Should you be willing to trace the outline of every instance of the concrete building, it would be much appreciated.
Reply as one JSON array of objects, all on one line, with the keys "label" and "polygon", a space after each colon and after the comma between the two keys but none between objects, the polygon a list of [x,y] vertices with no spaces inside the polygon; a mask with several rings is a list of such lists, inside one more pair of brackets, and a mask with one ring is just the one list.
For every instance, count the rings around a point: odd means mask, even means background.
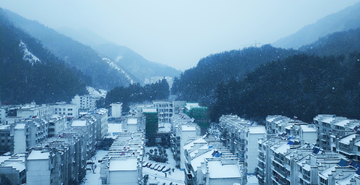
[{"label": "concrete building", "polygon": [[78,96],[80,95],[75,95],[75,97],[71,100],[71,104],[75,104],[81,110],[83,110],[92,111],[96,109],[96,101],[100,98],[96,98],[90,95],[86,95]]},{"label": "concrete building", "polygon": [[121,117],[122,115],[122,103],[119,102],[117,103],[110,104],[111,108],[111,116],[114,117]]},{"label": "concrete building", "polygon": [[42,118],[31,118],[24,120],[23,120],[19,122],[11,124],[11,129],[13,130],[14,136],[14,153],[25,153],[29,148],[34,147],[38,144],[39,144],[48,138],[48,130],[49,122]]},{"label": "concrete building", "polygon": [[209,128],[210,120],[208,107],[198,105],[200,104],[198,103],[186,103],[183,110],[185,114],[187,114],[189,117],[194,118],[194,122],[198,124],[200,126],[202,135],[204,135],[207,129]]},{"label": "concrete building", "polygon": [[[0,174],[8,180],[13,184],[22,184],[26,183],[26,179],[25,160],[25,154],[15,154],[11,156],[0,156]],[[5,179],[2,179],[0,183],[5,184]]]},{"label": "concrete building", "polygon": [[171,101],[153,101],[153,104],[156,109],[157,109],[158,113],[159,123],[170,123],[172,122],[172,118],[174,114],[174,103]]},{"label": "concrete building", "polygon": [[325,150],[328,150],[337,151],[339,139],[354,133],[356,133],[356,131],[360,126],[360,121],[358,120],[352,120],[345,117],[340,117],[333,115],[320,114],[313,119],[316,126],[317,126],[318,130],[318,143],[319,147]]},{"label": "concrete building", "polygon": [[66,126],[67,121],[67,117],[66,115],[54,114],[50,116],[46,116],[45,118],[48,122],[48,137],[51,137],[58,136],[59,132],[65,129],[67,125]]},{"label": "concrete building", "polygon": [[97,143],[100,143],[105,136],[107,135],[108,131],[108,110],[106,109],[100,108],[102,109],[96,109],[91,115],[95,117],[96,121],[95,127],[96,131],[96,139]]},{"label": "concrete building", "polygon": [[257,162],[256,164],[258,154],[258,150],[257,145],[258,139],[264,137],[266,133],[265,127],[261,125],[257,125],[247,120],[241,118],[236,115],[224,115],[219,118],[219,125],[221,128],[221,140],[223,141],[224,145],[228,147],[231,152],[239,158],[240,162],[243,162],[248,171],[247,173],[251,174],[255,172],[255,168],[257,167]]},{"label": "concrete building", "polygon": [[146,118],[144,114],[138,113],[134,115],[128,115],[124,117],[122,124],[122,128],[124,131],[131,132],[145,132],[146,120]]},{"label": "concrete building", "polygon": [[32,118],[41,117],[52,114],[52,111],[50,107],[44,104],[40,106],[38,104],[37,106],[35,102],[30,103],[32,104],[27,104],[23,106],[21,106],[21,108],[17,110],[17,117],[26,118]]},{"label": "concrete building", "polygon": [[58,137],[53,137],[48,139],[35,147],[31,148],[28,156],[26,160],[27,185],[36,184],[65,185],[79,184],[86,174],[86,161],[92,157],[88,155],[89,151],[89,144],[96,141],[89,142],[90,139],[94,139],[94,137],[89,137],[86,129],[76,127],[68,128],[60,133]]},{"label": "concrete building", "polygon": [[190,185],[193,184],[232,184],[236,183],[241,184],[246,184],[246,170],[243,165],[243,163],[240,163],[237,157],[230,152],[219,140],[213,137],[207,135],[195,140],[190,142],[184,146],[185,164],[184,172],[185,174],[185,183]]},{"label": "concrete building", "polygon": [[64,102],[57,102],[59,103],[51,104],[50,104],[53,114],[60,115],[64,115],[69,119],[67,120],[73,119],[77,119],[79,116],[79,108],[77,104],[67,104]]},{"label": "concrete building", "polygon": [[11,131],[11,129],[10,125],[8,125],[0,124],[0,155],[1,155],[7,152],[12,151],[13,151],[14,147],[14,135]]},{"label": "concrete building", "polygon": [[4,120],[7,115],[7,113],[8,107],[4,106],[0,106],[0,124],[4,122]]},{"label": "concrete building", "polygon": [[102,184],[111,185],[142,184],[142,165],[144,153],[144,149],[145,145],[143,132],[120,132],[120,133],[110,148],[108,154],[102,159],[101,166],[100,177],[102,180]]}]

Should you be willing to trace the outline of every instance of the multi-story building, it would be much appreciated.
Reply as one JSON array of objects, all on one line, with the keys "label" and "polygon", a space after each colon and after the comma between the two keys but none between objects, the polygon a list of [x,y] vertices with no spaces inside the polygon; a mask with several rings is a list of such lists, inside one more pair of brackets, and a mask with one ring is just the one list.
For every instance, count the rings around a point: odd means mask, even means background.
[{"label": "multi-story building", "polygon": [[4,153],[12,151],[14,146],[14,135],[11,131],[11,126],[9,125],[0,125],[0,155],[4,154]]},{"label": "multi-story building", "polygon": [[114,103],[110,104],[111,108],[111,115],[112,117],[116,117],[118,118],[122,116],[122,106],[123,104],[119,102],[118,103]]},{"label": "multi-story building", "polygon": [[144,114],[138,113],[134,115],[128,115],[123,119],[122,124],[122,128],[124,131],[131,132],[143,132],[145,131],[146,121],[146,116],[145,118]]},{"label": "multi-story building", "polygon": [[100,143],[105,136],[107,135],[108,131],[108,110],[106,109],[100,108],[102,109],[96,109],[91,115],[95,117],[96,121],[95,127],[96,131],[96,139],[97,143]]},{"label": "multi-story building", "polygon": [[198,105],[200,104],[198,103],[186,103],[184,106],[184,113],[188,115],[189,117],[194,118],[194,122],[198,124],[200,126],[202,135],[203,134],[205,134],[206,130],[209,128],[210,120],[208,107]]},{"label": "multi-story building", "polygon": [[5,179],[1,179],[0,183],[3,184],[22,184],[26,183],[26,179],[25,160],[25,154],[15,154],[11,156],[0,156],[0,173],[3,177],[0,177]]},{"label": "multi-story building", "polygon": [[32,104],[26,104],[25,106],[19,107],[21,108],[17,110],[17,117],[26,118],[32,118],[41,117],[52,114],[52,111],[50,107],[44,104],[44,105],[39,106],[34,102],[30,103]]},{"label": "multi-story building", "polygon": [[170,123],[172,122],[172,118],[174,114],[174,103],[171,101],[153,101],[153,104],[154,106],[157,110],[158,111],[158,115],[159,123]]},{"label": "multi-story building", "polygon": [[85,137],[86,144],[86,160],[95,154],[96,144],[96,131],[95,127],[96,123],[96,119],[93,116],[87,115],[77,120],[73,120],[71,124],[71,128],[75,131],[83,132],[87,134],[83,137]]},{"label": "multi-story building", "polygon": [[80,130],[77,128],[68,128],[60,133],[59,137],[50,138],[46,141],[36,147],[33,147],[30,151],[26,161],[26,166],[27,184],[31,185],[34,184],[65,185],[79,184],[86,174],[86,162],[91,156],[87,155],[88,140],[92,138],[87,137],[88,133],[84,130]]},{"label": "multi-story building", "polygon": [[8,108],[7,106],[0,106],[0,123],[3,123],[6,116],[7,116],[7,112]]},{"label": "multi-story building", "polygon": [[101,161],[100,177],[103,185],[108,184],[142,184],[142,165],[144,153],[144,137],[143,132],[120,132],[120,133],[110,148],[108,153]]},{"label": "multi-story building", "polygon": [[246,168],[244,168],[243,163],[240,163],[237,157],[230,152],[229,149],[222,145],[220,141],[208,135],[197,139],[190,142],[184,146],[185,164],[184,172],[185,174],[185,183],[190,185],[195,184],[232,184],[236,183],[241,184],[246,184]]},{"label": "multi-story building", "polygon": [[328,150],[337,151],[337,143],[339,139],[353,133],[356,133],[356,129],[360,127],[360,121],[358,120],[352,120],[345,117],[339,117],[334,115],[330,115],[320,114],[313,119],[316,126],[317,126],[318,130],[318,143],[319,147],[325,150]]},{"label": "multi-story building", "polygon": [[80,110],[85,110],[92,111],[96,109],[96,101],[99,99],[89,95],[84,95],[80,96],[78,95],[74,95],[76,96],[72,99],[71,103],[77,105]]},{"label": "multi-story building", "polygon": [[349,159],[354,160],[360,160],[360,135],[358,134],[352,134],[336,139],[336,144],[337,152],[344,155]]},{"label": "multi-story building", "polygon": [[51,104],[50,106],[52,110],[53,114],[60,115],[64,115],[69,119],[67,120],[73,119],[77,119],[79,116],[79,109],[78,105],[74,104],[67,104],[64,102],[57,102],[59,103]]},{"label": "multi-story building", "polygon": [[223,141],[224,145],[228,147],[230,151],[238,157],[240,161],[244,163],[247,168],[249,174],[254,173],[257,165],[256,160],[257,160],[258,152],[257,143],[259,138],[263,138],[266,133],[265,127],[261,125],[257,125],[247,120],[241,118],[235,115],[224,115],[219,118],[219,124],[221,128],[221,140]]},{"label": "multi-story building", "polygon": [[52,137],[57,136],[60,132],[61,131],[65,129],[67,125],[66,126],[67,121],[67,117],[66,115],[54,114],[50,116],[46,116],[45,118],[48,122],[48,137]]},{"label": "multi-story building", "polygon": [[14,153],[24,153],[29,149],[39,144],[48,138],[48,130],[49,122],[42,118],[29,118],[12,124],[11,129],[13,130],[14,136]]}]

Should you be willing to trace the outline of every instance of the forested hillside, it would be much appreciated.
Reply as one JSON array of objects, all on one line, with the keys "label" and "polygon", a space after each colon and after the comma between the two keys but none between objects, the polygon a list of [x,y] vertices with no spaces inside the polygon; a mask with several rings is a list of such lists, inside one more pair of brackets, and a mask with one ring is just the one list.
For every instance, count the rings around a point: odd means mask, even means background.
[{"label": "forested hillside", "polygon": [[27,103],[34,101],[39,104],[46,103],[51,103],[59,101],[70,101],[72,97],[77,94],[81,95],[87,93],[85,80],[91,82],[91,79],[75,68],[71,68],[58,58],[52,54],[49,50],[45,49],[41,43],[13,25],[5,18],[4,13],[0,10],[0,99],[2,103],[16,104]]},{"label": "forested hillside", "polygon": [[249,119],[262,120],[268,115],[278,114],[291,117],[296,116],[301,120],[310,122],[317,114],[335,114],[352,118],[358,118],[360,111],[359,107],[360,103],[360,53],[351,53],[347,59],[343,56],[333,57],[319,57],[302,54],[292,56],[284,60],[274,61],[261,66],[251,73],[243,80],[238,81],[233,79],[218,85],[216,89],[215,102],[211,106],[213,120],[217,120],[222,114],[227,114],[232,113]]},{"label": "forested hillside", "polygon": [[54,55],[63,60],[68,64],[81,70],[85,74],[91,77],[92,83],[91,85],[89,80],[86,83],[91,86],[109,90],[118,86],[125,86],[129,85],[133,81],[137,83],[138,79],[123,69],[122,66],[115,66],[103,57],[89,46],[86,46],[68,37],[58,33],[54,30],[43,25],[36,21],[30,21],[10,11],[0,9],[0,10],[5,12],[4,16],[8,18],[15,26],[22,29],[35,38],[41,41],[47,49],[49,49]]},{"label": "forested hillside", "polygon": [[359,28],[341,32],[337,32],[320,38],[315,42],[311,44],[300,47],[299,50],[307,53],[310,54],[321,56],[339,55],[343,55],[347,56],[350,52],[360,51],[360,28]]},{"label": "forested hillside", "polygon": [[197,66],[191,69],[187,70],[181,75],[180,80],[176,78],[173,84],[172,93],[178,95],[178,99],[190,101],[200,101],[201,103],[210,104],[213,99],[214,90],[219,82],[225,82],[233,77],[238,80],[243,79],[246,74],[253,71],[254,69],[263,64],[273,60],[283,59],[298,52],[294,50],[287,50],[279,48],[275,48],[269,45],[264,45],[263,47],[257,48],[252,47],[241,50],[234,50],[211,55],[200,60]]},{"label": "forested hillside", "polygon": [[250,119],[263,120],[268,114],[279,114],[289,116],[297,116],[305,121],[310,121],[318,113],[337,114],[357,119],[359,113],[358,102],[360,77],[355,71],[359,71],[360,28],[352,30],[334,33],[320,39],[314,43],[304,46],[298,50],[285,50],[267,45],[260,48],[249,48],[242,50],[225,52],[209,56],[199,61],[197,66],[184,72],[179,79],[175,79],[172,92],[177,95],[179,100],[199,101],[202,105],[209,106],[212,113],[212,120],[216,121],[223,114],[228,114],[232,113]]}]

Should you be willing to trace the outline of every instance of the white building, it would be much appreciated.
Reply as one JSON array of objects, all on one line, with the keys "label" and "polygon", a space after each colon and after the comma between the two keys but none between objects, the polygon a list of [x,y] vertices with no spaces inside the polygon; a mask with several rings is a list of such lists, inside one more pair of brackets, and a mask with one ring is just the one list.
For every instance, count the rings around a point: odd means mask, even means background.
[{"label": "white building", "polygon": [[112,117],[117,117],[117,118],[122,116],[122,103],[119,102],[117,103],[110,104],[111,108],[111,113]]},{"label": "white building", "polygon": [[179,125],[176,135],[180,136],[180,169],[184,169],[185,167],[185,156],[183,148],[188,141],[195,139],[200,137],[200,132],[198,126],[194,124],[190,124],[188,125]]},{"label": "white building", "polygon": [[17,110],[17,117],[26,118],[30,118],[41,117],[52,114],[51,108],[49,106],[45,105],[38,106],[35,102],[30,103],[32,104],[26,104],[26,105],[21,107],[21,108]]},{"label": "white building", "polygon": [[0,174],[4,175],[12,184],[22,184],[26,183],[26,179],[25,160],[25,154],[15,154],[11,156],[0,156]]},{"label": "white building", "polygon": [[247,120],[241,118],[236,115],[223,115],[219,120],[221,128],[222,135],[221,136],[221,140],[223,141],[224,145],[228,147],[230,151],[234,154],[239,158],[240,162],[243,162],[248,171],[247,173],[251,174],[255,172],[255,168],[257,167],[257,162],[258,150],[257,145],[258,139],[264,137],[266,133],[265,127],[261,125],[257,125]]},{"label": "white building", "polygon": [[159,123],[170,123],[172,122],[172,118],[174,114],[174,103],[171,101],[153,101],[153,104],[156,109],[157,109],[158,113]]},{"label": "white building", "polygon": [[26,169],[27,185],[51,184],[53,183],[50,178],[50,174],[52,169],[51,165],[50,154],[48,151],[34,150],[33,149],[27,158],[26,165]]},{"label": "white building", "polygon": [[60,115],[64,115],[69,119],[77,119],[79,116],[79,109],[78,105],[74,104],[67,104],[63,102],[58,102],[60,103],[52,104],[51,106],[53,114]]},{"label": "white building", "polygon": [[142,132],[120,132],[118,136],[110,148],[108,154],[102,159],[100,172],[100,176],[103,185],[134,184],[142,184],[142,165],[144,153],[144,136]]},{"label": "white building", "polygon": [[77,105],[79,109],[84,110],[92,111],[96,109],[96,101],[99,99],[89,95],[84,95],[80,96],[78,95],[74,95],[76,96],[72,99],[71,104],[73,104]]}]

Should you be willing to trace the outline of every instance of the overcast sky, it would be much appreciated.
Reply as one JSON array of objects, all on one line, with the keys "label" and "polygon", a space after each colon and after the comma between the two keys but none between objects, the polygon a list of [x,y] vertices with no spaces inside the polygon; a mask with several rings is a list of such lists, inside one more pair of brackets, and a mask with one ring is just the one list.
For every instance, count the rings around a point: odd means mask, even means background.
[{"label": "overcast sky", "polygon": [[108,40],[123,46],[127,46],[147,59],[154,62],[162,63],[183,71],[196,65],[200,59],[210,54],[251,46],[255,43],[267,44],[294,33],[306,25],[314,23],[319,19],[352,5],[360,0],[224,0],[183,0],[179,1],[165,0],[141,0],[130,0],[126,1],[116,0],[0,0],[0,7],[10,10],[26,18],[37,21],[51,28],[69,27],[75,29],[88,29]]}]

